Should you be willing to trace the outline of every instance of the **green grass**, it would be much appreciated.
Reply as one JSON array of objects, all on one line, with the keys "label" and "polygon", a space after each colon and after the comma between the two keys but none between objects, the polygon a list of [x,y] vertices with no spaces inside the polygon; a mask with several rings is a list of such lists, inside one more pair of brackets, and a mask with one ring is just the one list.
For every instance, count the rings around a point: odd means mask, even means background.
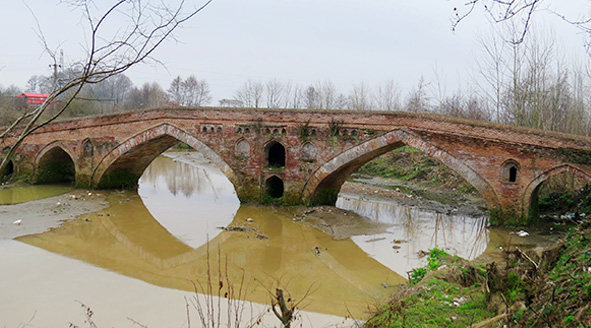
[{"label": "green grass", "polygon": [[[498,264],[476,265],[452,256],[439,249],[431,249],[426,266],[415,270],[409,275],[410,283],[393,296],[392,300],[383,306],[366,322],[365,327],[371,328],[378,327],[468,327],[503,313],[508,313],[507,322],[499,322],[501,326],[507,323],[512,327],[591,327],[591,268],[591,221],[584,221],[578,226],[573,228],[566,237],[564,242],[553,249],[546,250],[541,257],[534,251],[524,253],[520,250],[508,250],[505,254],[506,260]],[[500,304],[506,305],[505,309],[497,313]]]},{"label": "green grass", "polygon": [[440,162],[424,154],[420,150],[405,146],[376,158],[362,166],[356,173],[367,175],[394,179],[411,182],[426,187],[454,186],[459,192],[467,194],[476,192],[475,188],[468,183],[452,170]]},{"label": "green grass", "polygon": [[495,315],[486,308],[486,298],[480,285],[463,287],[458,284],[441,279],[435,275],[430,275],[425,278],[420,287],[413,293],[398,302],[391,302],[380,309],[374,317],[367,321],[365,327],[390,327],[394,328],[411,327],[423,328],[430,327],[468,327]]}]

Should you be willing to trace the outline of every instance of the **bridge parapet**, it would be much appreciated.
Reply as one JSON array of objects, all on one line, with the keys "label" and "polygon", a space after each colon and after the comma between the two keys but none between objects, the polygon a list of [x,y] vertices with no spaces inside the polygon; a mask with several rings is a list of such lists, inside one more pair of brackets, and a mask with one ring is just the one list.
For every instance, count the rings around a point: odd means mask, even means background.
[{"label": "bridge parapet", "polygon": [[[287,204],[334,203],[341,186],[351,173],[371,159],[403,145],[414,147],[437,159],[457,172],[476,188],[487,202],[493,216],[504,220],[535,217],[535,206],[531,206],[540,184],[549,177],[560,172],[570,172],[591,182],[591,138],[432,115],[388,112],[226,109],[214,108],[162,108],[78,119],[52,123],[30,135],[19,148],[12,162],[12,171],[21,177],[26,176],[32,181],[47,181],[45,177],[53,175],[71,178],[79,187],[110,187],[135,184],[146,166],[160,153],[178,142],[183,142],[201,152],[223,171],[234,185],[241,200],[245,202],[281,202]],[[0,145],[0,149],[10,147],[15,140],[7,137]]]}]

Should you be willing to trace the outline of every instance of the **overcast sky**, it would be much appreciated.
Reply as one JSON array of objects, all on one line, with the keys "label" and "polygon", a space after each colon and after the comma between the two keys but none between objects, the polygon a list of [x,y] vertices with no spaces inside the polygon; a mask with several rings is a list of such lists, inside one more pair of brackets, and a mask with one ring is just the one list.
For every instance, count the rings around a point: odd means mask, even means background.
[{"label": "overcast sky", "polygon": [[[248,79],[263,81],[277,79],[303,85],[330,80],[342,92],[348,92],[355,83],[363,82],[372,87],[388,80],[396,81],[403,89],[403,95],[415,86],[422,75],[427,81],[433,81],[435,71],[449,91],[464,88],[471,83],[474,59],[480,53],[477,36],[490,30],[491,23],[482,15],[477,13],[464,22],[455,33],[451,29],[451,19],[454,6],[461,6],[465,1],[447,0],[214,0],[212,4],[176,33],[177,41],[166,42],[154,55],[167,66],[141,65],[126,73],[138,87],[145,82],[159,82],[165,90],[175,76],[187,77],[192,74],[209,82],[215,105],[220,98],[232,98],[235,91]],[[1,40],[0,61],[0,86],[15,85],[24,89],[27,81],[33,75],[49,75],[51,60],[45,53],[37,35],[35,19],[24,3],[29,5],[37,18],[51,47],[64,50],[66,63],[82,57],[80,53],[84,40],[79,13],[55,0],[27,0],[4,2],[0,13]],[[549,14],[539,15],[538,24],[554,31],[565,57],[588,61],[583,48],[583,38],[575,29]],[[569,0],[568,7],[560,9],[569,14],[587,13],[590,6],[586,0]],[[568,6],[561,0],[560,7]]]}]

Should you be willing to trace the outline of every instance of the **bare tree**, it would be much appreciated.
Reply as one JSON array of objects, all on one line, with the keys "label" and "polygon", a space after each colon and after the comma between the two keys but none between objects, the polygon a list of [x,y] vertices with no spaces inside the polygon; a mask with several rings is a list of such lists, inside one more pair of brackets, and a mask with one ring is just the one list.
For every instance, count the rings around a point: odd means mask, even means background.
[{"label": "bare tree", "polygon": [[267,108],[279,108],[282,106],[284,94],[284,84],[280,81],[276,79],[272,79],[265,83],[265,88],[267,100]]},{"label": "bare tree", "polygon": [[489,19],[496,23],[508,23],[517,26],[518,31],[510,41],[514,43],[522,43],[531,28],[536,13],[541,11],[550,12],[577,28],[588,37],[587,46],[591,50],[591,16],[588,11],[581,13],[577,13],[575,18],[559,11],[564,8],[559,4],[556,5],[557,9],[551,9],[548,7],[541,7],[545,0],[471,0],[467,1],[459,0],[451,0],[454,2],[453,13],[453,21],[452,26],[454,30],[466,19],[476,11],[480,10],[484,11]]},{"label": "bare tree", "polygon": [[363,82],[354,85],[349,97],[350,101],[351,108],[357,110],[368,110],[372,108],[370,92],[368,86]]},{"label": "bare tree", "polygon": [[[512,41],[515,43],[522,43],[531,25],[534,13],[540,6],[543,0],[471,0],[469,1],[462,1],[460,8],[456,5],[454,8],[454,16],[453,29],[455,30],[461,22],[467,18],[471,14],[479,7],[483,9],[491,20],[497,23],[506,22],[518,22],[520,31]],[[454,1],[459,3],[459,0]]]},{"label": "bare tree", "polygon": [[[4,138],[18,131],[18,138],[0,164],[0,172],[4,169],[24,139],[34,131],[54,120],[66,110],[85,85],[102,82],[108,78],[125,72],[130,68],[149,59],[155,60],[151,56],[156,49],[166,40],[173,37],[173,32],[183,24],[203,10],[212,0],[205,1],[201,6],[188,9],[184,0],[179,0],[176,5],[170,5],[160,1],[154,4],[149,1],[135,0],[118,0],[113,4],[101,8],[99,3],[88,0],[65,0],[61,2],[68,4],[81,12],[88,31],[85,55],[77,64],[79,73],[55,88],[45,102],[36,108],[23,114],[0,134],[0,138]],[[41,120],[42,116],[54,101],[70,91],[72,96],[62,104],[50,117]],[[56,66],[58,63],[57,53],[51,49],[43,35],[42,29],[38,25],[38,31],[46,51]],[[125,26],[113,26],[109,24],[118,17],[124,16]]]},{"label": "bare tree", "polygon": [[171,101],[179,105],[186,106],[201,106],[209,104],[212,99],[210,93],[210,87],[206,80],[198,80],[193,74],[186,79],[184,81],[179,75],[172,81],[168,91]]},{"label": "bare tree", "polygon": [[18,100],[14,97],[21,93],[21,90],[17,86],[12,86],[5,88],[0,85],[0,125],[9,124],[15,119],[21,115],[21,111],[26,108],[26,104],[23,98],[23,103],[18,105]]},{"label": "bare tree", "polygon": [[26,91],[25,89],[26,92],[39,93],[46,93],[51,92],[52,88],[52,84],[51,79],[45,76],[39,75],[33,75],[27,82]]},{"label": "bare tree", "polygon": [[318,108],[325,109],[335,109],[335,101],[337,96],[337,92],[334,83],[326,79],[325,81],[317,83],[316,90],[319,90],[318,100],[319,104]]},{"label": "bare tree", "polygon": [[430,107],[429,100],[426,89],[427,85],[423,77],[421,77],[415,89],[411,91],[407,99],[405,109],[411,112],[425,112],[429,111]]},{"label": "bare tree", "polygon": [[241,101],[244,106],[254,108],[259,108],[262,104],[263,95],[264,91],[264,87],[263,83],[256,81],[248,80],[240,89],[236,91],[235,96],[237,100]]},{"label": "bare tree", "polygon": [[503,104],[503,93],[507,86],[507,76],[510,74],[507,53],[509,49],[508,44],[494,35],[483,36],[478,39],[484,55],[476,61],[476,68],[478,76],[476,83],[479,89],[487,99],[494,109],[494,121],[501,123],[505,122],[505,114]]},{"label": "bare tree", "polygon": [[382,110],[396,110],[400,109],[400,88],[393,80],[389,80],[378,86],[377,91],[375,94],[375,102],[377,109]]},{"label": "bare tree", "polygon": [[313,86],[311,85],[305,90],[304,95],[305,108],[310,109],[318,109],[320,106],[320,96],[319,91]]},{"label": "bare tree", "polygon": [[97,84],[92,86],[94,95],[100,98],[107,99],[111,99],[116,106],[124,102],[127,98],[133,87],[133,83],[130,78],[123,74],[112,76]]},{"label": "bare tree", "polygon": [[336,97],[335,102],[334,109],[349,109],[351,108],[349,99],[345,94],[341,93],[338,93],[340,94]]},{"label": "bare tree", "polygon": [[185,102],[184,98],[183,85],[183,81],[181,77],[177,76],[178,77],[174,78],[170,85],[169,89],[167,91],[169,95],[171,101],[177,104],[181,105]]},{"label": "bare tree", "polygon": [[283,92],[284,94],[283,98],[284,100],[284,108],[299,109],[303,107],[303,94],[301,85],[297,84],[293,84],[293,82],[289,81],[284,84]]},{"label": "bare tree", "polygon": [[146,83],[140,88],[133,88],[130,93],[129,98],[125,106],[128,109],[138,109],[153,108],[161,106],[165,104],[168,97],[166,93],[158,83],[154,82],[152,83]]},{"label": "bare tree", "polygon": [[204,79],[198,80],[194,75],[190,75],[182,84],[182,88],[184,93],[184,101],[183,105],[188,106],[201,106],[206,105],[210,103],[212,99],[210,93],[210,88],[208,83]]}]

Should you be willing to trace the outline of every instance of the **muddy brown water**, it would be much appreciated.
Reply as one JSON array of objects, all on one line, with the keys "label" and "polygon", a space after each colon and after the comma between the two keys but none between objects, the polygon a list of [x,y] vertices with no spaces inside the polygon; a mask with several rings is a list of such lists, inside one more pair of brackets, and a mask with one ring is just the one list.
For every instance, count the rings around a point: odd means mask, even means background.
[{"label": "muddy brown water", "polygon": [[23,185],[14,186],[10,188],[0,188],[0,205],[7,205],[18,204],[40,199],[51,197],[63,194],[74,190],[73,186],[65,185],[27,185],[23,184]]},{"label": "muddy brown water", "polygon": [[[296,301],[304,298],[299,307],[306,311],[301,320],[303,327],[334,326],[343,325],[341,318],[350,314],[363,320],[369,309],[385,300],[395,285],[404,283],[407,272],[426,263],[419,253],[435,246],[469,259],[496,256],[498,247],[512,243],[519,243],[528,247],[554,242],[555,236],[533,234],[526,238],[517,237],[509,230],[491,230],[486,228],[486,219],[432,213],[383,201],[372,200],[356,195],[341,195],[336,206],[364,215],[371,220],[389,224],[382,233],[337,241],[315,228],[293,221],[294,209],[240,205],[230,181],[195,153],[169,152],[155,160],[142,176],[138,191],[110,192],[107,196],[111,206],[99,212],[88,214],[45,233],[21,237],[16,241],[0,241],[0,291],[0,325],[67,326],[69,322],[83,322],[79,301],[92,307],[99,326],[129,326],[130,318],[149,326],[187,326],[185,299],[192,297],[196,285],[200,291],[211,281],[213,294],[224,294],[231,288],[247,291],[246,300],[266,304],[277,285],[287,290]],[[271,316],[265,326],[278,325]],[[219,229],[227,226],[240,227],[234,231]],[[251,312],[264,312],[267,307],[263,305]]]}]

